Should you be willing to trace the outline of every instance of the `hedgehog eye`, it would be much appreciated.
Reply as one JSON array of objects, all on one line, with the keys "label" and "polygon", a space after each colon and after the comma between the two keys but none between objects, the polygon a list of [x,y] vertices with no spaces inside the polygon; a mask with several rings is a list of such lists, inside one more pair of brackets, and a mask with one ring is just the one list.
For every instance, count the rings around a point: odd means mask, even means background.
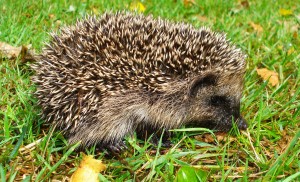
[{"label": "hedgehog eye", "polygon": [[212,96],[210,99],[210,104],[214,106],[228,105],[229,103],[229,99],[227,97],[223,96]]}]

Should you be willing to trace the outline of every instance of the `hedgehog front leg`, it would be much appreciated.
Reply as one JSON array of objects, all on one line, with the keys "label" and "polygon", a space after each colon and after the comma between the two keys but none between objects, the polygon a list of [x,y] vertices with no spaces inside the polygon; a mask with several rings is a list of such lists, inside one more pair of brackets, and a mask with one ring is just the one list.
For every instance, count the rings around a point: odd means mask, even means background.
[{"label": "hedgehog front leg", "polygon": [[124,118],[122,117],[122,121],[120,120],[111,120],[111,122],[108,122],[111,124],[111,128],[108,130],[107,131],[106,127],[100,129],[105,129],[101,131],[104,135],[104,138],[100,139],[97,141],[98,145],[97,145],[99,148],[106,149],[110,151],[115,153],[119,153],[123,151],[125,149],[127,149],[127,147],[124,142],[124,137],[133,133],[133,128],[132,124],[130,120],[123,120]]},{"label": "hedgehog front leg", "polygon": [[112,143],[108,143],[104,144],[104,143],[97,144],[97,148],[101,150],[108,150],[114,153],[120,153],[125,150],[127,149],[127,147],[123,140],[120,141]]},{"label": "hedgehog front leg", "polygon": [[143,125],[148,122],[149,118],[149,114],[147,102],[148,98],[146,98],[144,93],[138,92],[128,94],[124,94],[105,98],[102,103],[100,107],[97,108],[96,114],[97,122],[91,126],[91,130],[94,130],[98,135],[94,141],[98,143],[101,148],[105,148],[114,151],[118,152],[125,148],[123,141],[125,136],[132,135],[133,133],[139,125]]},{"label": "hedgehog front leg", "polygon": [[162,137],[161,146],[167,148],[171,147],[171,141],[169,140],[171,136],[171,132],[165,130],[162,132],[157,132],[153,134],[151,142],[152,141],[157,147],[160,141],[161,135],[163,135]]},{"label": "hedgehog front leg", "polygon": [[118,153],[122,151],[122,150],[126,148],[125,144],[123,142],[125,136],[133,133],[133,129],[131,121],[127,119],[127,120],[123,117],[117,117],[113,115],[110,117],[100,117],[96,119],[91,120],[83,125],[75,127],[77,128],[71,132],[66,133],[70,144],[75,144],[73,143],[81,142],[80,148],[88,147],[91,146],[96,145],[98,149],[104,150],[106,149],[113,152]]},{"label": "hedgehog front leg", "polygon": [[162,138],[162,146],[167,148],[171,146],[171,143],[169,139],[171,136],[171,132],[170,132],[166,129],[160,129],[151,125],[144,121],[138,126],[136,131],[137,135],[138,138],[142,140],[147,140],[150,136],[151,138],[151,143],[152,143],[157,146],[159,146],[158,145],[160,141],[161,135],[163,135]]}]

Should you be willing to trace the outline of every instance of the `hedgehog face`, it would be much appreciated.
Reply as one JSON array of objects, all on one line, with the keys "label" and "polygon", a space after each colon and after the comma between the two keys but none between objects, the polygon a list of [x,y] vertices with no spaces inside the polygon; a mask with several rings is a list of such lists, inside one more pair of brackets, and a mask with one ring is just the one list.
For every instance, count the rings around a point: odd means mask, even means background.
[{"label": "hedgehog face", "polygon": [[232,76],[230,80],[228,80],[228,76],[221,78],[216,75],[212,73],[208,73],[203,76],[198,77],[193,80],[189,88],[189,102],[190,108],[188,113],[189,115],[189,124],[196,126],[219,130],[223,131],[227,131],[231,129],[234,120],[240,129],[247,129],[247,124],[241,116],[240,113],[240,102],[242,90],[242,80],[234,78],[241,78]]}]

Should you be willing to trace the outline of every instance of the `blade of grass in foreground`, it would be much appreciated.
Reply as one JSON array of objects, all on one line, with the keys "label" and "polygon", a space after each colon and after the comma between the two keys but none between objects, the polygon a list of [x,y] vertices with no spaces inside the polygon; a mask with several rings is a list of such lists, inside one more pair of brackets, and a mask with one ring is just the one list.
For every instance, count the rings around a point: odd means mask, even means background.
[{"label": "blade of grass in foreground", "polygon": [[285,182],[289,182],[295,179],[299,176],[300,176],[300,171],[288,177],[284,180],[282,181]]},{"label": "blade of grass in foreground", "polygon": [[2,165],[1,163],[0,165],[0,172],[1,182],[5,182],[7,180],[5,178],[6,174],[5,170]]},{"label": "blade of grass in foreground", "polygon": [[271,181],[276,179],[273,178],[276,178],[277,175],[276,175],[279,170],[280,166],[281,168],[283,163],[287,160],[287,156],[289,153],[293,148],[299,139],[300,137],[300,130],[298,130],[296,134],[292,140],[291,140],[290,144],[283,154],[278,157],[277,159],[270,168],[270,169],[266,174],[262,181],[266,181],[271,179]]},{"label": "blade of grass in foreground", "polygon": [[47,168],[48,170],[48,166],[45,166],[38,175],[35,181],[42,181],[46,179],[48,179],[52,172],[56,170],[64,161],[68,159],[69,155],[81,144],[79,143],[76,144],[69,149],[62,157],[51,169],[50,167],[50,170],[46,175],[44,178],[45,179],[40,180],[40,179],[45,171],[46,171]]},{"label": "blade of grass in foreground", "polygon": [[16,157],[18,153],[18,151],[23,141],[24,137],[27,132],[27,126],[24,126],[22,129],[22,133],[17,143],[14,148],[9,157],[9,161]]}]

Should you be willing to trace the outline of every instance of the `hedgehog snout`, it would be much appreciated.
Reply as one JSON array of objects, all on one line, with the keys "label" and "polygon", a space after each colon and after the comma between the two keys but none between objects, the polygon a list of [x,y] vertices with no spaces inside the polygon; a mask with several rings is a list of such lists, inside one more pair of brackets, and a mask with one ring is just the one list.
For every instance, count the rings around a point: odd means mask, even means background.
[{"label": "hedgehog snout", "polygon": [[237,124],[238,128],[242,130],[246,130],[248,127],[248,125],[246,121],[243,117],[240,116],[237,120]]}]

